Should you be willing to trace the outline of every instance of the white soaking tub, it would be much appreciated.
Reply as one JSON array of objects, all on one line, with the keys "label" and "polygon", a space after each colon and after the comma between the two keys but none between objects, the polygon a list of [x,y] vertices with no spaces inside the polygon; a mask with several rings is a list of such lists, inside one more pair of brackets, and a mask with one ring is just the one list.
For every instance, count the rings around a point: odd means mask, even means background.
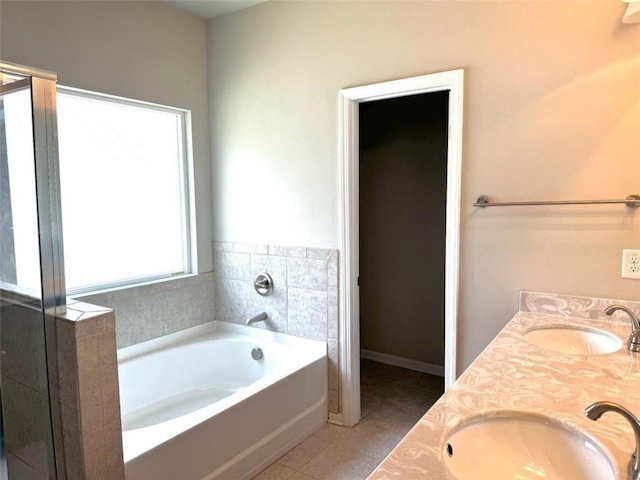
[{"label": "white soaking tub", "polygon": [[[148,479],[158,480],[221,479],[242,479],[251,477],[323,425],[327,419],[327,360],[325,343],[223,322],[212,322],[118,350],[125,470],[127,480]],[[254,347],[261,349],[264,358],[257,360],[251,358]]]}]

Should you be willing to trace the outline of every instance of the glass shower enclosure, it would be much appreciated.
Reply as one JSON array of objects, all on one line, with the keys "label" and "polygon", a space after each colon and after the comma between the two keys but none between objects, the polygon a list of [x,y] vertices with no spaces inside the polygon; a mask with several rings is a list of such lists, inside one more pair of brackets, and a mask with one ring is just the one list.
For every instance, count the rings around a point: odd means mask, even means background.
[{"label": "glass shower enclosure", "polygon": [[60,416],[60,404],[57,393],[57,359],[55,316],[64,312],[66,303],[62,252],[56,120],[56,76],[51,73],[0,62],[0,389],[0,478],[64,479],[65,475]]}]

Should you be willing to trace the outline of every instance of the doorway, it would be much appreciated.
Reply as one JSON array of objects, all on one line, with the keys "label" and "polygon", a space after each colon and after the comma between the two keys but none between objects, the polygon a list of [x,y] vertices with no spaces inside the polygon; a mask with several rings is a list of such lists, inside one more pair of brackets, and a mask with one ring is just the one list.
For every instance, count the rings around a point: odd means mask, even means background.
[{"label": "doorway", "polygon": [[463,71],[456,70],[446,72],[347,89],[340,92],[340,141],[342,237],[341,242],[343,261],[341,265],[340,330],[340,355],[342,404],[341,413],[330,417],[330,421],[349,426],[355,425],[360,419],[360,288],[358,284],[361,272],[360,259],[360,184],[359,146],[360,132],[360,104],[404,97],[442,92],[446,94],[448,126],[447,126],[445,235],[444,282],[444,365],[445,389],[452,384],[456,375],[456,340],[459,238]]},{"label": "doorway", "polygon": [[448,129],[448,90],[367,102],[360,105],[359,116],[359,256],[361,383],[361,417],[399,403],[421,417],[443,392],[444,360],[444,311],[446,180]]}]

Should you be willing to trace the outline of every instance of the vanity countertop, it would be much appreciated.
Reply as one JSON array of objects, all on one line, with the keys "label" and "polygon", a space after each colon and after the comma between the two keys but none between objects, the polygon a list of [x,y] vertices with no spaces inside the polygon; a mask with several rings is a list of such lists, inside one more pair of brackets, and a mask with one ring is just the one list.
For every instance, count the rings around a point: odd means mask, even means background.
[{"label": "vanity countertop", "polygon": [[[626,478],[626,467],[636,444],[629,423],[618,414],[607,414],[597,421],[591,421],[585,415],[585,408],[596,401],[610,401],[619,403],[640,416],[640,354],[630,354],[625,347],[631,329],[629,319],[625,316],[605,317],[599,303],[597,313],[580,311],[549,314],[521,311],[513,318],[451,387],[412,429],[370,476],[368,480],[398,479],[454,480],[443,462],[444,442],[451,430],[467,418],[503,410],[543,414],[585,432],[604,446],[617,462],[618,476],[621,480]],[[617,352],[601,355],[576,355],[559,353],[543,349],[524,340],[523,335],[533,328],[559,325],[597,328],[617,335],[625,344]],[[634,308],[639,302],[631,302],[630,307],[638,313],[640,309]]]}]

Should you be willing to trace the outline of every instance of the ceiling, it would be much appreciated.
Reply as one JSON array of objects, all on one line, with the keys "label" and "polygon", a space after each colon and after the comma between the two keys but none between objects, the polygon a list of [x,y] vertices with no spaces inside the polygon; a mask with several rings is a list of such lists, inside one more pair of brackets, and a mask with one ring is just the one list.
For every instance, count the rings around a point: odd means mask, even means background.
[{"label": "ceiling", "polygon": [[266,1],[268,0],[163,0],[167,3],[179,9],[204,19],[209,19],[249,7]]}]

